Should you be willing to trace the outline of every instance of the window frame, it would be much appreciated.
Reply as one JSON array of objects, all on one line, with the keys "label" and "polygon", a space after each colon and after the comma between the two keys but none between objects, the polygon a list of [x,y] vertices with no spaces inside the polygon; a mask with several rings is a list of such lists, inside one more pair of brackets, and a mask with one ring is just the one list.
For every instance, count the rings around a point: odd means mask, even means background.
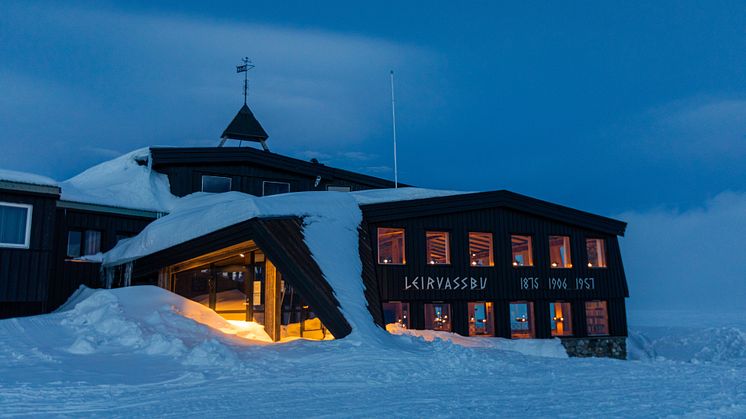
[{"label": "window frame", "polygon": [[[68,229],[66,234],[67,238],[65,248],[65,259],[68,260],[80,259],[80,258],[93,255],[94,254],[85,254],[84,250],[85,251],[88,240],[87,239],[87,232],[92,231],[99,233],[99,253],[103,253],[104,237],[104,231],[97,229],[89,229],[77,227],[73,227]],[[69,253],[69,240],[71,232],[76,232],[80,233],[79,252],[79,256],[71,256]]]},{"label": "window frame", "polygon": [[[425,264],[428,266],[452,266],[453,263],[452,258],[452,246],[451,242],[452,236],[452,231],[445,229],[425,229],[424,233],[425,239]],[[446,235],[446,263],[430,263],[430,260],[428,252],[428,239],[427,237],[428,233],[442,233]]]},{"label": "window frame", "polygon": [[279,195],[280,194],[266,195],[265,191],[267,182],[268,183],[279,184],[283,184],[288,186],[288,191],[284,193],[290,193],[290,182],[279,181],[263,180],[262,183],[262,197],[267,196]]},{"label": "window frame", "polygon": [[[200,191],[202,192],[211,193],[223,193],[232,191],[232,177],[227,176],[215,175],[205,174],[201,174],[201,187]],[[229,185],[228,191],[222,192],[213,192],[205,191],[204,189],[204,185],[205,177],[228,179],[229,181]]]},{"label": "window frame", "polygon": [[[338,185],[327,185],[326,190],[326,191],[339,192],[351,192],[352,188],[350,186]],[[342,190],[342,189],[346,188],[346,190]],[[331,188],[336,188],[334,189],[329,189]]]},{"label": "window frame", "polygon": [[[521,269],[532,268],[536,267],[535,258],[535,254],[534,250],[535,246],[534,234],[526,233],[509,233],[509,239],[511,245],[509,249],[510,255],[509,259],[511,262],[511,267],[514,269]],[[529,251],[530,255],[531,263],[530,265],[519,265],[515,264],[513,253],[513,244],[512,240],[513,236],[523,236],[529,238]]]},{"label": "window frame", "polygon": [[[612,336],[611,331],[611,322],[609,312],[609,300],[594,299],[584,301],[583,306],[584,310],[585,322],[586,335],[589,337],[597,337]],[[590,332],[588,312],[588,303],[603,303],[605,314],[605,323],[606,333],[601,334],[597,333],[592,333]]]},{"label": "window frame", "polygon": [[24,238],[24,244],[14,243],[6,243],[0,242],[0,248],[21,249],[29,249],[30,247],[31,232],[33,211],[33,205],[31,204],[19,203],[0,201],[0,206],[4,206],[20,208],[26,208],[26,222]]},{"label": "window frame", "polygon": [[[491,268],[495,267],[495,234],[491,232],[483,231],[473,231],[469,230],[467,233],[467,247],[468,255],[469,267],[476,268]],[[489,265],[482,265],[472,264],[471,234],[482,234],[490,236],[489,261]]]},{"label": "window frame", "polygon": [[[586,267],[590,269],[607,269],[609,265],[608,253],[607,248],[607,239],[603,237],[586,237],[585,240],[586,245],[585,249],[586,259]],[[603,260],[605,264],[604,266],[599,266],[591,265],[590,259],[588,251],[588,246],[587,244],[589,240],[600,240],[603,244]]]},{"label": "window frame", "polygon": [[[573,239],[571,235],[567,234],[548,234],[546,240],[549,258],[548,259],[550,269],[572,269],[576,266],[573,263],[573,254],[574,252],[572,248]],[[568,258],[569,266],[552,266],[552,248],[551,241],[552,237],[567,237],[567,246]]]},{"label": "window frame", "polygon": [[[551,300],[546,303],[549,311],[550,334],[552,338],[557,337],[573,337],[575,333],[573,321],[573,302],[566,300]],[[555,333],[556,328],[552,329],[551,325],[552,321],[558,322],[554,318],[554,314],[551,309],[551,304],[567,304],[569,309],[567,313],[567,323],[570,328],[569,332],[564,332],[563,334]],[[565,322],[563,319],[563,329]],[[563,317],[565,314],[563,311]]]},{"label": "window frame", "polygon": [[[380,227],[376,227],[376,259],[377,265],[382,266],[402,266],[406,265],[407,259],[407,248],[406,239],[407,235],[406,231],[407,229],[403,227],[382,227],[378,226]],[[402,263],[387,262],[385,263],[381,262],[380,249],[380,237],[379,230],[382,229],[387,229],[402,230],[403,234],[402,247]]]}]

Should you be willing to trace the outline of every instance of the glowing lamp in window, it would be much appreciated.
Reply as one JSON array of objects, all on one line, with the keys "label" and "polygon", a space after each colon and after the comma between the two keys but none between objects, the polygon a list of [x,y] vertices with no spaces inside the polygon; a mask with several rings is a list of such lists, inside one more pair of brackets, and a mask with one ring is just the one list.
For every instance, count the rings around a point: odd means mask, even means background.
[{"label": "glowing lamp in window", "polygon": [[512,260],[512,264],[514,267],[527,266],[533,266],[532,243],[532,237],[529,235],[511,235]]},{"label": "glowing lamp in window", "polygon": [[586,247],[588,259],[588,268],[603,268],[607,267],[606,255],[605,246],[605,240],[598,238],[594,238],[590,239],[586,239]]},{"label": "glowing lamp in window", "polygon": [[570,245],[570,236],[549,236],[550,254],[550,266],[553,268],[572,268]]},{"label": "glowing lamp in window", "polygon": [[387,264],[402,265],[406,263],[405,258],[405,230],[402,228],[377,228],[378,250],[378,264]]},{"label": "glowing lamp in window", "polygon": [[470,265],[473,266],[494,266],[493,253],[493,242],[491,233],[469,232],[469,243]]},{"label": "glowing lamp in window", "polygon": [[445,265],[450,264],[450,235],[448,232],[428,231],[426,233],[426,254],[428,263],[432,265]]}]

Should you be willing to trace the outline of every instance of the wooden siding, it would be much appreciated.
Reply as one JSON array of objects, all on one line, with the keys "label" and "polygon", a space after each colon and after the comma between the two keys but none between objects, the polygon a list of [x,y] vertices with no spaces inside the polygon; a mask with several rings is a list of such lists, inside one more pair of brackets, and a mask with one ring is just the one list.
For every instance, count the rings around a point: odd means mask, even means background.
[{"label": "wooden siding", "polygon": [[[0,304],[8,303],[7,310],[0,308],[0,312],[5,311],[9,313],[20,312],[31,314],[40,307],[44,309],[48,293],[48,280],[53,264],[55,205],[56,195],[29,193],[18,191],[12,191],[0,190],[0,201],[7,202],[29,204],[33,206],[29,249],[0,248]],[[29,302],[33,305],[21,307],[10,302]]]},{"label": "wooden siding", "polygon": [[[624,300],[629,293],[616,234],[590,229],[505,207],[472,210],[465,208],[445,213],[437,211],[431,215],[427,206],[422,209],[423,216],[392,218],[369,217],[364,205],[363,212],[367,226],[370,246],[373,250],[370,259],[377,276],[381,301],[410,301],[411,319],[415,328],[424,327],[423,320],[419,319],[422,304],[429,302],[450,302],[453,317],[452,328],[457,333],[468,334],[466,302],[493,301],[497,336],[510,337],[508,307],[509,301],[534,301],[537,337],[549,337],[549,323],[548,304],[554,301],[572,302],[575,336],[583,336],[585,332],[584,302],[588,300],[607,300],[611,333],[615,336],[626,336],[627,330]],[[378,265],[377,232],[378,227],[405,228],[406,265]],[[494,267],[470,267],[468,232],[492,232],[494,259]],[[446,231],[450,233],[451,265],[432,265],[427,263],[425,231]],[[570,237],[572,269],[558,269],[549,267],[549,235],[564,235]],[[532,236],[534,267],[512,267],[511,234],[527,234]],[[606,244],[607,268],[587,268],[585,238],[604,238]],[[464,277],[469,278],[467,289],[444,289],[436,284]],[[418,277],[421,290],[411,286],[413,279]],[[554,282],[567,286],[550,287],[550,278],[557,278]],[[593,289],[575,286],[588,284],[593,277]],[[433,282],[432,287],[426,287],[430,277]],[[472,277],[478,285],[472,290]],[[481,290],[481,282],[485,279],[487,285]]]},{"label": "wooden siding", "polygon": [[[201,179],[203,175],[230,177],[232,190],[259,196],[263,194],[262,187],[263,181],[285,182],[290,184],[290,192],[307,191],[324,191],[329,186],[347,186],[354,190],[394,187],[392,181],[334,168],[318,163],[313,163],[247,147],[245,148],[227,147],[223,148],[152,148],[153,166],[156,170],[168,176],[172,193],[180,197],[201,190]],[[315,186],[317,176],[321,177],[319,185]]]},{"label": "wooden siding", "polygon": [[74,291],[81,285],[95,288],[101,286],[100,271],[100,263],[69,261],[67,257],[67,247],[68,231],[73,230],[96,230],[101,232],[101,251],[106,252],[116,245],[118,234],[133,236],[143,230],[154,219],[150,218],[64,208],[56,208],[54,267],[50,280],[50,291],[48,300],[49,310],[54,309],[65,302]]}]

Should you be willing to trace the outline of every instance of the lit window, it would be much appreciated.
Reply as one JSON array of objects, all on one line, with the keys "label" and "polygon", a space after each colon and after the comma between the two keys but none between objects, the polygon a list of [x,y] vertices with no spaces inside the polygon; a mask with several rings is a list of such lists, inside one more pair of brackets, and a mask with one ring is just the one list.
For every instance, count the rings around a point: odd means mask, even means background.
[{"label": "lit window", "polygon": [[518,302],[510,302],[510,314],[511,338],[516,339],[534,338],[535,336],[534,318],[533,311],[533,302],[518,301]]},{"label": "lit window", "polygon": [[346,192],[350,192],[351,190],[352,189],[348,186],[333,186],[329,185],[331,186],[327,186],[327,191]]},{"label": "lit window", "polygon": [[494,331],[493,308],[491,302],[468,302],[469,328],[469,336],[494,336]]},{"label": "lit window", "polygon": [[79,230],[68,230],[67,255],[70,258],[76,258],[82,256],[98,254],[101,250],[101,232],[96,230],[87,230],[83,231]]},{"label": "lit window", "polygon": [[550,254],[550,266],[553,268],[572,268],[570,246],[570,240],[569,236],[549,236]]},{"label": "lit window", "polygon": [[401,265],[406,263],[405,258],[405,230],[402,228],[378,228],[377,232],[378,242],[378,264],[397,264]]},{"label": "lit window", "polygon": [[290,189],[290,184],[286,182],[263,181],[263,196],[267,196],[288,193]]},{"label": "lit window", "polygon": [[514,267],[523,266],[533,266],[532,245],[532,237],[528,235],[511,235],[512,257],[512,264]]},{"label": "lit window", "polygon": [[487,233],[469,232],[469,243],[470,265],[473,266],[494,266],[493,255],[493,242],[491,233]]},{"label": "lit window", "polygon": [[228,177],[214,176],[206,175],[202,175],[202,191],[212,193],[220,193],[232,191],[231,190],[232,179]]},{"label": "lit window", "polygon": [[0,247],[19,248],[30,248],[30,239],[32,212],[32,206],[27,204],[6,203],[0,203]]},{"label": "lit window", "polygon": [[551,302],[549,305],[549,310],[551,329],[551,336],[572,336],[571,306],[569,302]]},{"label": "lit window", "polygon": [[437,265],[450,264],[450,253],[449,232],[440,232],[428,231],[426,234],[426,242],[427,262],[432,265]]},{"label": "lit window", "polygon": [[451,321],[450,304],[440,303],[434,303],[432,304],[424,304],[425,316],[425,329],[430,330],[451,332]]},{"label": "lit window", "polygon": [[600,336],[609,335],[607,303],[607,301],[589,301],[585,303],[586,313],[587,334],[590,336]]},{"label": "lit window", "polygon": [[603,268],[607,267],[606,255],[605,248],[605,240],[598,238],[591,239],[586,239],[586,245],[588,260],[588,268]]},{"label": "lit window", "polygon": [[387,329],[396,328],[410,328],[409,303],[403,302],[385,302],[383,305],[383,311],[384,319]]}]

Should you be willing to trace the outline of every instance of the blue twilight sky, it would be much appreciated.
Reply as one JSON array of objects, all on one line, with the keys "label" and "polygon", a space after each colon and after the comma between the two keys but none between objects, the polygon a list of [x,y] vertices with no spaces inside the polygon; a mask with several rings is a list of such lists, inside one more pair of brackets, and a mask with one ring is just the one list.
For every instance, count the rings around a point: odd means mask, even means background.
[{"label": "blue twilight sky", "polygon": [[63,179],[112,156],[147,145],[217,145],[219,135],[241,105],[241,80],[233,68],[245,54],[258,66],[251,73],[250,105],[270,135],[271,150],[385,177],[392,177],[389,69],[396,70],[400,180],[420,186],[472,190],[507,189],[607,215],[664,208],[685,210],[697,207],[724,191],[746,191],[746,8],[742,2],[536,2],[529,4],[486,2],[371,2],[366,6],[341,2],[178,2],[0,2],[0,167],[35,172]]}]

